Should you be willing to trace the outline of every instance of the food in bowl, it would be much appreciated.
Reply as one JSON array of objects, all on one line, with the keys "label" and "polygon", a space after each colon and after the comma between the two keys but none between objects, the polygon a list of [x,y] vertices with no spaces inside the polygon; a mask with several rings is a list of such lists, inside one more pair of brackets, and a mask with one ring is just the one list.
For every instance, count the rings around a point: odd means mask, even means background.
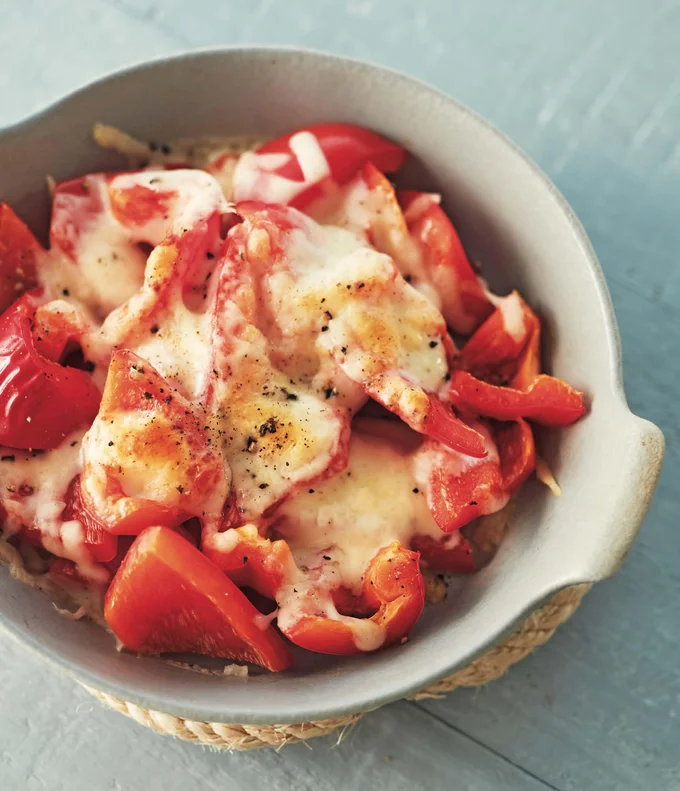
[{"label": "food in bowl", "polygon": [[475,271],[436,194],[396,190],[386,176],[399,170],[408,152],[373,132],[343,124],[320,124],[239,151],[226,144],[162,146],[140,143],[112,129],[97,127],[96,138],[136,159],[130,171],[86,175],[54,186],[49,250],[44,250],[6,204],[0,211],[0,400],[0,499],[4,539],[36,572],[33,579],[68,590],[88,614],[102,618],[124,647],[144,655],[186,652],[250,662],[277,672],[292,662],[285,640],[310,651],[338,655],[368,652],[406,640],[425,607],[424,569],[464,574],[476,571],[485,542],[475,533],[484,517],[501,512],[533,470],[555,487],[545,465],[537,461],[532,424],[563,428],[585,413],[583,395],[540,369],[540,319],[517,292],[498,298]]}]

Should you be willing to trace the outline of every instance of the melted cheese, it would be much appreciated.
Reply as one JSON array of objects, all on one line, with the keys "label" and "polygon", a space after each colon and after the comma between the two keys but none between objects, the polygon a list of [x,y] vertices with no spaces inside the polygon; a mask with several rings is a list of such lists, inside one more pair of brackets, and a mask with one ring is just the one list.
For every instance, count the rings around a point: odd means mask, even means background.
[{"label": "melted cheese", "polygon": [[333,477],[291,497],[279,507],[272,518],[274,529],[286,539],[292,551],[298,570],[277,597],[279,624],[284,631],[296,623],[303,614],[313,612],[344,623],[350,627],[357,648],[362,651],[376,650],[385,639],[384,629],[369,619],[358,619],[340,615],[332,601],[332,591],[341,585],[359,592],[369,563],[380,549],[397,541],[408,547],[414,535],[427,535],[439,540],[442,536],[429,511],[424,494],[416,485],[413,469],[413,455],[420,442],[419,436],[401,424],[392,421],[360,419],[353,426],[347,468]]},{"label": "melted cheese", "polygon": [[61,294],[65,291],[98,314],[103,316],[129,299],[139,288],[143,281],[146,256],[130,238],[130,234],[115,218],[112,212],[106,178],[95,176],[88,179],[89,190],[96,192],[103,210],[97,213],[84,214],[79,205],[81,198],[64,194],[60,195],[61,211],[73,217],[80,225],[74,236],[74,262],[56,247],[51,250],[41,265],[39,273],[41,284],[51,294]]},{"label": "melted cheese", "polygon": [[276,528],[288,541],[298,566],[304,568],[327,567],[325,574],[336,578],[336,582],[356,589],[360,584],[367,566],[379,549],[397,541],[407,546],[414,534],[424,534],[439,538],[443,535],[432,518],[423,493],[419,490],[414,477],[410,447],[417,443],[417,436],[399,426],[391,429],[392,437],[376,435],[375,423],[386,422],[362,420],[355,423],[350,443],[347,469],[286,501],[276,512]]},{"label": "melted cheese", "polygon": [[69,485],[81,469],[81,440],[85,430],[80,430],[68,436],[58,448],[42,452],[21,451],[8,448],[0,448],[0,491],[2,495],[2,502],[7,514],[2,530],[5,537],[15,535],[24,527],[30,527],[39,531],[43,546],[55,556],[69,559],[76,563],[82,576],[98,581],[106,581],[109,575],[106,570],[93,563],[89,554],[84,549],[84,538],[82,525],[78,522],[62,522],[61,515],[66,504],[66,496]]},{"label": "melted cheese", "polygon": [[283,259],[272,263],[263,279],[263,286],[278,333],[274,341],[278,361],[287,369],[302,365],[306,372],[317,370],[314,382],[320,392],[326,389],[328,377],[337,363],[351,380],[366,385],[377,377],[391,373],[393,385],[409,390],[406,379],[418,388],[435,391],[441,387],[447,372],[447,361],[441,338],[445,329],[441,314],[399,277],[390,258],[370,248],[355,234],[345,229],[319,226],[307,221],[303,229],[289,232]]},{"label": "melted cheese", "polygon": [[156,368],[167,381],[189,397],[196,398],[205,392],[207,385],[207,378],[211,370],[213,357],[211,345],[212,316],[208,311],[196,313],[187,309],[180,300],[176,300],[170,305],[166,305],[154,317],[153,331],[149,330],[128,346]]},{"label": "melted cheese", "polygon": [[268,357],[264,338],[254,326],[246,326],[238,338],[234,336],[224,345],[216,364],[229,375],[216,381],[213,397],[217,412],[215,425],[232,472],[240,518],[246,522],[257,517],[287,494],[295,484],[313,479],[323,474],[336,463],[342,464],[344,439],[349,423],[337,409],[321,400],[302,383],[294,381],[272,366]]}]

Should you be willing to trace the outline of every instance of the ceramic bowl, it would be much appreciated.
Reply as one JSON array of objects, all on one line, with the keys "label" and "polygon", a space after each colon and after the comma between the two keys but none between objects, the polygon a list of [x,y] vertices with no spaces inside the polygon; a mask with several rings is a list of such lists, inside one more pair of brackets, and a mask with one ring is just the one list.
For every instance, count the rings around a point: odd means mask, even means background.
[{"label": "ceramic bowl", "polygon": [[121,160],[93,144],[90,130],[96,120],[117,126],[140,138],[153,140],[247,133],[270,136],[314,122],[336,120],[367,126],[405,145],[414,157],[400,180],[402,186],[438,191],[468,249],[497,291],[516,287],[545,320],[547,370],[587,393],[591,412],[573,427],[541,436],[541,449],[564,490],[559,499],[537,484],[527,485],[517,498],[509,533],[491,564],[468,580],[444,604],[428,609],[407,644],[372,655],[345,659],[318,656],[286,673],[246,679],[201,675],[115,651],[112,637],[91,623],[69,621],[58,616],[47,597],[13,580],[5,569],[0,570],[0,622],[6,631],[81,682],[142,706],[197,720],[265,724],[309,721],[370,709],[413,692],[463,666],[508,633],[531,610],[564,586],[601,580],[616,571],[633,540],[648,507],[661,466],[664,440],[658,428],[630,412],[623,393],[619,339],[611,302],[599,264],[581,225],[557,189],[511,141],[466,107],[421,82],[374,65],[320,53],[288,49],[245,48],[198,52],[138,66],[96,82],[26,121],[0,132],[0,193],[32,227],[45,233],[48,218],[47,173],[59,181],[95,170],[120,168]]}]

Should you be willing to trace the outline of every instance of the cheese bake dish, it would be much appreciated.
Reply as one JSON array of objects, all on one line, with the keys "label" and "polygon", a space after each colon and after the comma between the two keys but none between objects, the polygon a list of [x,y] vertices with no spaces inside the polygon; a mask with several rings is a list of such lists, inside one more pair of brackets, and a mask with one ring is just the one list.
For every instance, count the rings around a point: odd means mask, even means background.
[{"label": "cheese bake dish", "polygon": [[248,662],[279,672],[292,663],[289,645],[337,656],[371,651],[406,640],[425,604],[424,572],[474,573],[484,544],[474,532],[487,516],[504,510],[513,494],[532,473],[556,487],[534,447],[533,425],[564,427],[584,414],[583,394],[540,370],[540,319],[517,292],[497,297],[475,271],[437,194],[396,190],[386,175],[400,170],[408,152],[373,132],[343,124],[319,124],[264,143],[161,146],[139,142],[108,127],[96,127],[96,140],[130,155],[130,171],[95,173],[53,185],[49,248],[44,249],[6,203],[0,206],[0,517],[4,554],[21,558],[30,580],[52,591],[63,590],[82,604],[82,611],[101,619],[126,649],[143,654],[190,653]]}]

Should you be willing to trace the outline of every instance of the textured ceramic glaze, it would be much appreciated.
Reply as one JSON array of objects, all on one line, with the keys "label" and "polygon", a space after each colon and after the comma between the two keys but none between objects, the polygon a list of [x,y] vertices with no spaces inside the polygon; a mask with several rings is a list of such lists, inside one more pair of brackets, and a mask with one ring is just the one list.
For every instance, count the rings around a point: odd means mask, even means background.
[{"label": "textured ceramic glaze", "polygon": [[0,133],[2,194],[32,226],[45,232],[48,213],[45,174],[59,180],[95,170],[121,166],[121,161],[92,144],[89,133],[95,120],[117,125],[142,138],[161,140],[182,136],[251,133],[271,135],[318,120],[343,120],[371,127],[404,144],[415,156],[400,179],[402,185],[439,191],[468,248],[498,291],[517,287],[545,319],[547,368],[587,392],[592,407],[589,415],[573,428],[541,436],[541,448],[565,492],[559,500],[534,483],[518,496],[510,533],[490,566],[465,582],[459,594],[439,607],[429,609],[406,645],[372,656],[350,659],[317,657],[280,676],[262,676],[248,680],[199,675],[113,651],[113,640],[95,625],[61,620],[43,594],[23,587],[0,570],[0,622],[11,633],[86,683],[141,705],[201,720],[260,723],[305,721],[366,709],[402,696],[462,666],[507,631],[531,608],[564,585],[605,578],[618,567],[643,519],[661,467],[664,441],[657,427],[630,414],[622,389],[618,335],[603,276],[582,228],[557,190],[511,143],[472,112],[420,82],[371,65],[315,53],[286,50],[249,49],[199,53],[147,65],[94,84],[23,124]]}]

